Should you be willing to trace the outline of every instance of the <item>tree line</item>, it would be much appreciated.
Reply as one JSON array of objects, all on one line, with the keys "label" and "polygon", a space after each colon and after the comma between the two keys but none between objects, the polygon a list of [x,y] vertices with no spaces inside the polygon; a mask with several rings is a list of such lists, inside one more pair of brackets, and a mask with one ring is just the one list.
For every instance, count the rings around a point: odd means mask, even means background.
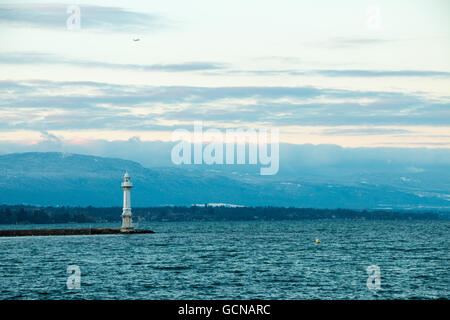
[{"label": "tree line", "polygon": [[[433,212],[421,213],[414,212],[357,210],[343,209],[329,209],[270,207],[238,207],[195,205],[190,207],[184,206],[172,206],[141,208],[133,208],[133,220],[137,222],[142,221],[217,221],[250,220],[290,220],[313,219],[329,219],[394,220],[414,220],[421,219],[430,220],[439,219],[439,215]],[[37,224],[103,222],[120,222],[122,208],[116,207],[105,208],[87,207],[40,207],[19,205],[15,206],[1,205],[0,210],[0,224]]]}]

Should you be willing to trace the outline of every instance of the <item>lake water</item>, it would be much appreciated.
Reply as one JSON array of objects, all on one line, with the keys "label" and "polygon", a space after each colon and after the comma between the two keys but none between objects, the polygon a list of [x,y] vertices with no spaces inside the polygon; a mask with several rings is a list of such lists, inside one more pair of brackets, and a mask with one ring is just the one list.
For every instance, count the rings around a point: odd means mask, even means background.
[{"label": "lake water", "polygon": [[[157,234],[125,235],[63,236],[0,238],[0,299],[398,299],[449,298],[450,278],[449,263],[450,221],[372,221],[308,220],[304,221],[261,222],[193,222],[141,223],[138,227],[153,229]],[[81,289],[68,289],[66,283],[70,274],[66,272],[69,265],[78,265],[81,272]],[[367,266],[379,266],[381,280],[379,290],[369,290],[367,284]],[[90,227],[89,223],[72,225],[24,226],[19,228]],[[118,227],[118,224],[91,224],[92,227]],[[0,226],[5,230],[12,226]],[[315,243],[317,237],[321,242]]]}]

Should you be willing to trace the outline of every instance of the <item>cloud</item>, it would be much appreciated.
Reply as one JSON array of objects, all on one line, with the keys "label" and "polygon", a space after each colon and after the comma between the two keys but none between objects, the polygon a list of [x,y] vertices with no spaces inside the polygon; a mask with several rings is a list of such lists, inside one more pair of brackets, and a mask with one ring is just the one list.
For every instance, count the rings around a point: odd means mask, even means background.
[{"label": "cloud", "polygon": [[47,132],[48,131],[41,131],[41,138],[44,140],[41,143],[45,144],[47,147],[52,148],[60,148],[64,145],[64,141],[55,135]]},{"label": "cloud", "polygon": [[154,64],[150,65],[136,64],[125,64],[111,63],[88,60],[66,58],[54,55],[30,52],[20,52],[16,53],[0,54],[0,64],[15,64],[20,65],[27,64],[37,65],[42,64],[49,65],[53,64],[58,65],[66,65],[90,68],[103,68],[129,70],[144,71],[155,71],[178,72],[216,70],[224,68],[224,64],[209,62],[188,62],[176,64]]},{"label": "cloud", "polygon": [[352,69],[332,70],[334,69],[311,70],[297,70],[293,69],[271,70],[228,70],[225,72],[232,74],[244,74],[264,76],[286,75],[297,76],[315,76],[338,77],[359,77],[363,78],[388,77],[450,77],[450,72],[427,70],[372,70]]},{"label": "cloud", "polygon": [[[354,175],[356,169],[385,172],[401,170],[405,172],[412,172],[412,168],[424,168],[428,171],[437,170],[442,172],[443,182],[449,183],[450,149],[442,148],[429,149],[421,147],[413,148],[397,148],[389,147],[367,148],[345,148],[335,145],[319,145],[303,144],[297,145],[280,143],[280,163],[283,170],[292,169],[292,173],[307,172],[313,167],[323,171],[324,167],[338,169],[346,168],[349,174]],[[54,152],[77,153],[100,156],[119,158],[137,161],[146,167],[161,166],[173,166],[170,155],[174,142],[150,141],[142,141],[137,138],[121,141],[117,140],[109,141],[93,138],[81,144],[73,141],[61,139],[59,144],[54,144],[52,137],[32,145],[24,145],[14,142],[0,141],[0,154],[24,152]],[[233,171],[239,169],[233,167]]]},{"label": "cloud", "polygon": [[328,135],[341,135],[350,136],[373,135],[382,135],[403,134],[407,134],[412,132],[409,130],[401,129],[379,128],[362,128],[348,129],[334,128],[332,129],[326,129],[322,131],[323,134]]},{"label": "cloud", "polygon": [[296,70],[292,69],[284,70],[236,70],[226,63],[206,61],[195,61],[171,64],[133,64],[111,63],[100,61],[70,58],[60,56],[46,53],[32,52],[7,52],[0,54],[0,64],[25,65],[65,65],[89,68],[102,68],[120,70],[145,71],[182,72],[201,71],[205,72],[212,71],[216,71],[227,74],[248,74],[262,76],[289,75],[294,76],[317,76],[317,75],[329,77],[358,77],[365,78],[388,77],[450,77],[450,72],[426,70],[373,70],[351,69],[333,70],[335,69],[311,70]]},{"label": "cloud", "polygon": [[333,48],[351,48],[365,46],[371,46],[384,44],[392,42],[398,42],[399,40],[388,39],[374,38],[334,38],[324,44],[325,46]]},{"label": "cloud", "polygon": [[[123,32],[134,31],[147,31],[157,29],[162,27],[164,23],[162,17],[155,15],[130,11],[122,8],[114,7],[86,5],[80,5],[81,28],[90,30]],[[69,5],[63,4],[5,4],[0,6],[0,23],[11,25],[17,27],[30,27],[60,29],[65,29],[67,20],[70,15],[66,12]]]},{"label": "cloud", "polygon": [[317,70],[313,72],[324,76],[335,77],[450,77],[450,72],[431,71],[423,70],[398,70],[394,71],[384,70],[366,70],[349,69],[345,70]]},{"label": "cloud", "polygon": [[[409,125],[431,125],[450,126],[450,104],[410,94],[376,91],[371,92],[303,87],[205,87],[169,86],[162,87],[122,85],[111,85],[106,83],[84,82],[61,82],[37,81],[13,83],[9,81],[1,81],[0,86],[0,116],[7,115],[7,121],[0,122],[0,129],[56,130],[61,129],[109,129],[126,128],[130,130],[174,130],[168,123],[189,123],[200,120],[209,121],[218,125],[231,124],[244,126],[254,123],[263,123],[274,126],[334,126],[353,125],[358,126]],[[371,130],[364,132],[345,132],[346,135],[360,134],[367,135],[384,133]],[[78,93],[86,90],[86,94]]]},{"label": "cloud", "polygon": [[53,134],[49,133],[45,131],[41,131],[41,138],[42,138],[48,141],[60,143],[61,141],[58,137]]}]

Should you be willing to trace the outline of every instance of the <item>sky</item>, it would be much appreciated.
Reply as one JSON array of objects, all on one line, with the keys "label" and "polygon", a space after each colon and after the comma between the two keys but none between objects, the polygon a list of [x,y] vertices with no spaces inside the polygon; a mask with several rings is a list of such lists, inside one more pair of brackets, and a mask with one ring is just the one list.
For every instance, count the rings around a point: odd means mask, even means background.
[{"label": "sky", "polygon": [[[344,147],[450,148],[450,2],[446,0],[414,1],[297,1],[174,1],[129,1],[73,1],[48,3],[37,1],[0,1],[0,153],[11,150],[4,146],[14,145],[14,150],[27,150],[32,146],[57,140],[59,145],[82,146],[101,141],[170,141],[173,130],[181,128],[193,130],[194,121],[202,121],[205,128],[225,129],[230,128],[279,129],[281,142],[296,144],[333,144]],[[79,7],[79,29],[68,8],[73,4]]]}]

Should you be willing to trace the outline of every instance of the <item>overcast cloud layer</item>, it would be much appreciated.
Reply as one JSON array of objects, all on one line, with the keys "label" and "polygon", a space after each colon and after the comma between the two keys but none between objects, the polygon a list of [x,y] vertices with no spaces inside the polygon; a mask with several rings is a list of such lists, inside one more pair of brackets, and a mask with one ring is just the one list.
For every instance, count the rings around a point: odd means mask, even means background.
[{"label": "overcast cloud layer", "polygon": [[[44,82],[40,81],[18,82],[2,81],[0,85],[2,96],[0,104],[0,114],[8,117],[8,121],[2,124],[2,129],[57,130],[126,128],[132,130],[173,130],[180,126],[164,125],[172,121],[190,124],[200,119],[208,122],[210,126],[225,127],[227,123],[238,124],[247,127],[257,123],[278,127],[289,126],[333,126],[369,124],[374,125],[391,125],[414,126],[423,125],[450,126],[450,103],[409,94],[390,92],[371,92],[329,89],[310,87],[152,87],[112,85],[105,83]],[[70,94],[81,88],[90,94]],[[365,129],[358,133],[365,134],[375,132]],[[394,133],[403,133],[399,130],[393,130]],[[347,133],[355,134],[356,129]]]},{"label": "overcast cloud layer", "polygon": [[399,146],[437,148],[450,148],[450,24],[448,18],[450,7],[447,1],[412,1],[407,4],[379,1],[380,23],[373,26],[373,17],[368,15],[369,2],[348,0],[345,4],[324,0],[311,4],[285,0],[279,3],[255,1],[217,3],[170,0],[158,3],[143,1],[99,1],[79,2],[80,30],[67,30],[71,1],[53,3],[4,1],[0,6],[0,142],[24,146],[24,150],[43,141],[56,141],[60,144],[78,145],[107,140],[111,142],[137,137],[142,140],[170,140],[170,132],[179,128],[191,130],[194,121],[203,121],[205,128],[279,128],[282,141],[297,144],[337,144],[343,146]]}]

